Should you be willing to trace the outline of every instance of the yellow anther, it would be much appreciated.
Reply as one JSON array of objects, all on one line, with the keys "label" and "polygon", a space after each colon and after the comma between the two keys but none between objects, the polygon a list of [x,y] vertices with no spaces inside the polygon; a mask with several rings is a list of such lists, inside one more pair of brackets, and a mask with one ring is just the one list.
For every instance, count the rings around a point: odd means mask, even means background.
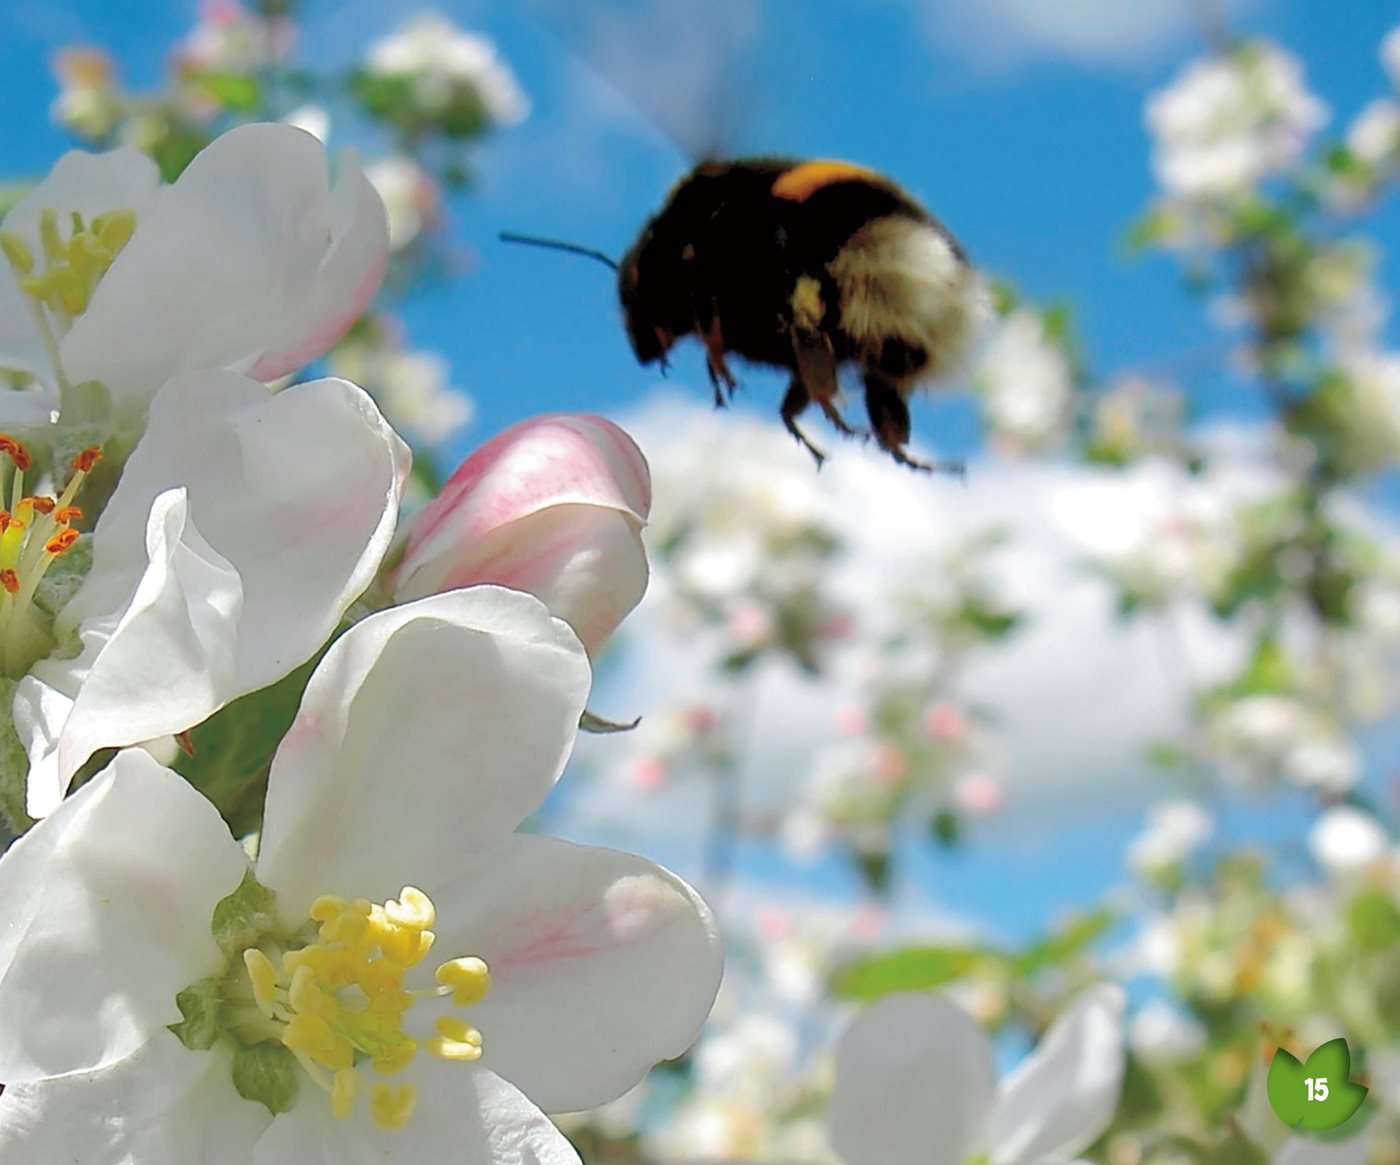
[{"label": "yellow anther", "polygon": [[123,248],[130,239],[135,229],[137,220],[136,213],[129,209],[104,212],[93,220],[92,227],[103,247],[109,251],[113,256]]},{"label": "yellow anther", "polygon": [[243,952],[243,961],[251,982],[256,1005],[263,1014],[271,1018],[277,994],[277,976],[275,966],[262,951],[256,948],[249,948]]},{"label": "yellow anther", "polygon": [[40,213],[39,226],[40,242],[46,258],[50,264],[63,262],[65,256],[64,246],[58,230],[57,217],[53,209],[47,208]]},{"label": "yellow anther", "polygon": [[335,1008],[318,983],[314,970],[310,966],[302,965],[292,974],[288,995],[288,1000],[293,1010],[302,1015],[325,1015],[329,1005],[329,1010],[333,1015]]},{"label": "yellow anther", "polygon": [[443,1016],[436,1021],[435,1028],[439,1034],[428,1041],[426,1046],[433,1055],[445,1060],[461,1062],[470,1062],[479,1059],[482,1053],[483,1038],[480,1032],[456,1016]]},{"label": "yellow anther", "polygon": [[316,898],[312,903],[308,912],[310,919],[319,923],[323,923],[339,917],[348,906],[347,900],[341,897],[333,895],[323,895]]},{"label": "yellow anther", "polygon": [[337,1038],[327,1022],[319,1016],[300,1014],[291,1018],[281,1036],[283,1044],[293,1051],[301,1051],[313,1055],[331,1052],[336,1047]]},{"label": "yellow anther", "polygon": [[418,1045],[416,1041],[407,1038],[398,1046],[383,1054],[374,1057],[371,1062],[374,1070],[381,1075],[390,1075],[400,1071],[409,1065],[416,1053]]},{"label": "yellow anther", "polygon": [[396,1089],[386,1084],[378,1084],[371,1089],[370,1110],[374,1122],[384,1128],[394,1129],[401,1128],[410,1120],[416,1105],[416,1095],[411,1085],[403,1084]]},{"label": "yellow anther", "polygon": [[30,275],[34,267],[34,255],[22,238],[13,232],[0,231],[0,248],[13,269],[20,275]]},{"label": "yellow anther", "polygon": [[353,1068],[339,1070],[334,1074],[331,1092],[331,1107],[333,1115],[340,1120],[349,1116],[353,1109],[360,1083],[360,1077]]},{"label": "yellow anther", "polygon": [[403,888],[398,900],[389,900],[384,905],[384,912],[389,919],[399,926],[422,930],[432,927],[435,921],[435,909],[430,898],[419,889],[409,886]]},{"label": "yellow anther", "polygon": [[485,997],[490,987],[490,973],[484,961],[476,957],[465,957],[451,960],[440,965],[435,973],[438,983],[453,989],[452,999],[457,1006],[470,1006]]},{"label": "yellow anther", "polygon": [[384,925],[378,928],[377,940],[384,957],[401,967],[409,967],[418,962],[432,945],[433,937],[432,932],[396,926],[386,920]]}]

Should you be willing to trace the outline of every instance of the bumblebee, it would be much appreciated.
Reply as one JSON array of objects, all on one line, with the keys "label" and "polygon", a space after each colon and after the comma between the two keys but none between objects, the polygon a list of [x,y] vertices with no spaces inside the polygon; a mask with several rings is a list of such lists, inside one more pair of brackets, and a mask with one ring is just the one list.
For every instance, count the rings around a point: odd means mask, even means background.
[{"label": "bumblebee", "polygon": [[880,173],[844,162],[759,158],[701,164],[678,183],[618,266],[619,292],[630,344],[640,364],[665,363],[674,343],[693,332],[703,342],[717,407],[725,405],[736,384],[727,355],[788,370],[791,376],[780,410],[785,426],[821,465],[824,455],[796,425],[799,415],[812,403],[844,434],[856,434],[839,409],[838,369],[854,364],[861,371],[871,434],[896,461],[922,470],[937,469],[906,454],[911,425],[907,398],[916,387],[957,369],[988,312],[986,288],[954,236],[907,192]]}]

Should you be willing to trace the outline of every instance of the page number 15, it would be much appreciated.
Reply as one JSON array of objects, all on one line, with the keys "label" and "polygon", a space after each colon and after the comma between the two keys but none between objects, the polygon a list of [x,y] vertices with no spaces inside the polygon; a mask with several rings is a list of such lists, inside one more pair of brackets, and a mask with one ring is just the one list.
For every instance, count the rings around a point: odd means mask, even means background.
[{"label": "page number 15", "polygon": [[1307,1088],[1309,1101],[1326,1101],[1329,1095],[1328,1080],[1325,1076],[1317,1078],[1305,1078],[1305,1084]]}]

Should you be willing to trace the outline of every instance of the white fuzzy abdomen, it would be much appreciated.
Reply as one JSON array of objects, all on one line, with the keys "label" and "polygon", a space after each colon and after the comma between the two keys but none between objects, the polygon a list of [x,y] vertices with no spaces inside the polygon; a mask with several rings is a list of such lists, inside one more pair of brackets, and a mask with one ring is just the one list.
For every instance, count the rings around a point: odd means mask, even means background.
[{"label": "white fuzzy abdomen", "polygon": [[910,379],[930,379],[955,371],[967,355],[976,336],[990,314],[989,296],[978,272],[956,255],[948,239],[933,226],[906,216],[892,215],[872,220],[851,237],[828,267],[840,290],[840,323],[853,349],[864,359],[877,363],[886,341],[897,340],[927,355],[926,364],[912,372]]}]

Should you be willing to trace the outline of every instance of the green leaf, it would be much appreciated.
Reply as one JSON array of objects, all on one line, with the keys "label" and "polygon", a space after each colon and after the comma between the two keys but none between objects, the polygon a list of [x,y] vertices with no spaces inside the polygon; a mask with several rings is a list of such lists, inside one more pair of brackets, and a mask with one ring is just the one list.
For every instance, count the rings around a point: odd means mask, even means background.
[{"label": "green leaf", "polygon": [[1020,975],[1031,976],[1045,969],[1057,966],[1079,954],[1113,925],[1116,916],[1108,909],[1100,909],[1074,919],[1062,928],[1027,948],[1011,960],[1011,966]]},{"label": "green leaf", "polygon": [[317,660],[311,660],[277,683],[238,699],[189,732],[193,753],[179,755],[173,767],[218,808],[236,838],[260,829],[266,776],[273,754],[294,719],[307,682]]},{"label": "green leaf", "polygon": [[1352,902],[1348,910],[1348,923],[1359,946],[1368,951],[1386,951],[1400,941],[1400,911],[1386,891],[1379,888],[1371,888],[1358,895]]},{"label": "green leaf", "polygon": [[942,810],[934,815],[929,824],[931,839],[943,849],[953,849],[960,843],[962,834],[962,823],[956,814],[948,810]]},{"label": "green leaf", "polygon": [[1307,1073],[1302,1063],[1286,1049],[1280,1048],[1276,1052],[1270,1065],[1266,1085],[1269,1102],[1275,1113],[1290,1128],[1297,1128],[1302,1122],[1307,1102],[1307,1091],[1304,1083]]},{"label": "green leaf", "polygon": [[1319,1131],[1332,1129],[1347,1121],[1358,1109],[1368,1093],[1367,1087],[1349,1081],[1350,1067],[1350,1053],[1344,1038],[1339,1037],[1320,1046],[1309,1058],[1304,1070],[1304,1077],[1318,1081],[1327,1080],[1327,1096],[1304,1102],[1304,1115],[1298,1128]]},{"label": "green leaf", "polygon": [[260,87],[256,78],[241,73],[208,73],[198,76],[198,86],[226,108],[243,113],[252,113],[258,109],[261,99]]},{"label": "green leaf", "polygon": [[932,989],[961,978],[988,961],[991,956],[983,949],[972,947],[919,947],[855,961],[835,971],[831,982],[832,990],[844,999],[871,1000],[894,992]]},{"label": "green leaf", "polygon": [[1213,1145],[1198,1158],[1200,1165],[1269,1165],[1269,1158],[1267,1154],[1252,1143],[1239,1129],[1235,1128],[1230,1130],[1224,1139]]},{"label": "green leaf", "polygon": [[1350,1053],[1344,1038],[1339,1037],[1320,1046],[1309,1057],[1305,1066],[1283,1048],[1275,1054],[1267,1080],[1267,1092],[1271,1106],[1282,1121],[1291,1128],[1312,1131],[1324,1131],[1336,1128],[1347,1121],[1356,1113],[1369,1091],[1365,1086],[1350,1082]]}]

